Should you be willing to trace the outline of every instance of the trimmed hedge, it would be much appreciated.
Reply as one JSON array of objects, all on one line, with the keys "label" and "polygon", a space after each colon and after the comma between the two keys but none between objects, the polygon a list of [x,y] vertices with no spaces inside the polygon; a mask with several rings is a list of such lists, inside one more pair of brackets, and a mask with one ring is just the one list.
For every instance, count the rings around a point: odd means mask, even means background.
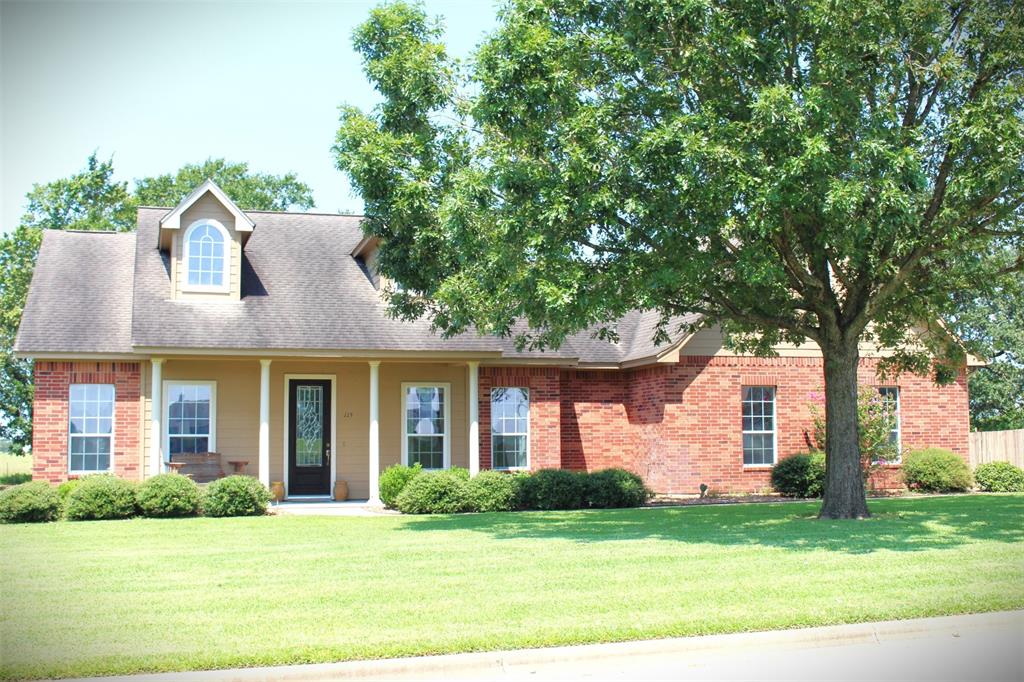
[{"label": "trimmed hedge", "polygon": [[528,475],[520,473],[508,473],[491,470],[484,470],[467,482],[467,509],[479,512],[489,512],[512,511],[519,508],[522,486]]},{"label": "trimmed hedge", "polygon": [[585,489],[584,478],[587,474],[561,469],[540,469],[523,481],[522,506],[527,509],[546,510],[565,510],[585,508]]},{"label": "trimmed hedge", "polygon": [[134,485],[113,475],[103,474],[84,477],[66,496],[65,515],[68,520],[97,520],[130,518],[136,514],[136,490]]},{"label": "trimmed hedge", "polygon": [[409,482],[398,496],[395,504],[397,509],[406,514],[443,514],[456,513],[470,510],[469,499],[469,483],[459,474],[450,470],[440,470],[436,471],[422,471]]},{"label": "trimmed hedge", "polygon": [[42,481],[23,483],[4,490],[0,494],[0,522],[7,523],[28,523],[53,521],[59,518],[61,505],[59,496],[56,489]]},{"label": "trimmed hedge", "polygon": [[949,450],[940,448],[928,448],[905,453],[902,462],[902,471],[906,484],[910,487],[925,492],[960,492],[968,490],[973,484],[972,476],[967,464],[961,457]]},{"label": "trimmed hedge", "polygon": [[975,470],[974,476],[978,486],[982,490],[988,492],[1024,492],[1024,470],[1008,462],[1000,461],[981,464]]},{"label": "trimmed hedge", "polygon": [[212,517],[257,516],[264,515],[271,498],[270,491],[257,478],[243,475],[232,475],[209,483],[202,498],[201,506],[203,515]]},{"label": "trimmed hedge", "polygon": [[401,464],[388,467],[381,474],[379,480],[379,493],[382,503],[387,507],[393,509],[399,495],[409,482],[422,471],[421,465],[417,463],[410,467]]},{"label": "trimmed hedge", "polygon": [[643,506],[653,495],[652,491],[646,487],[641,477],[629,471],[619,468],[610,468],[583,475],[585,503],[590,508],[627,508]]},{"label": "trimmed hedge", "polygon": [[192,479],[177,473],[164,473],[149,478],[140,485],[137,492],[137,505],[143,516],[160,518],[194,516],[199,513],[201,496],[200,488]]},{"label": "trimmed hedge", "polygon": [[821,452],[810,452],[797,454],[783,458],[771,468],[771,487],[784,496],[803,498],[819,497],[823,494],[825,482],[825,454]]}]

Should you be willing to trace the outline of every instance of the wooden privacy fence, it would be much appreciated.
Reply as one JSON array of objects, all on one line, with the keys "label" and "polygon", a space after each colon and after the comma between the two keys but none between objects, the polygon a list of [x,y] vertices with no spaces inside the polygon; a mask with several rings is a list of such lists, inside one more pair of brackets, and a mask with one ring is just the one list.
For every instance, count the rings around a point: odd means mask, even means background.
[{"label": "wooden privacy fence", "polygon": [[970,433],[970,463],[972,468],[983,463],[998,461],[1007,461],[1019,467],[1024,468],[1024,429]]}]

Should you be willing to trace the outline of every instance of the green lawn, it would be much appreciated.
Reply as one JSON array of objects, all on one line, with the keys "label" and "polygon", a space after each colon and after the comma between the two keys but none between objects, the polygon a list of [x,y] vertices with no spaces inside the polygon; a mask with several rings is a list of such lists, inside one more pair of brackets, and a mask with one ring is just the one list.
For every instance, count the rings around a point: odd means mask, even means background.
[{"label": "green lawn", "polygon": [[1018,608],[1024,607],[1024,495],[969,496],[872,501],[873,520],[846,522],[816,521],[816,503],[724,506],[589,512],[498,514],[435,517],[191,519],[0,526],[0,658],[3,676],[62,676],[313,662],[756,630]]}]

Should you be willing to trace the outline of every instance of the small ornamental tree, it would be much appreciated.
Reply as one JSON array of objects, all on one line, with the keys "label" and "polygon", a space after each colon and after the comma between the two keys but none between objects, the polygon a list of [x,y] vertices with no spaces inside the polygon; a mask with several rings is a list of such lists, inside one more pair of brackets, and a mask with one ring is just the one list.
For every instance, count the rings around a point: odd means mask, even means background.
[{"label": "small ornamental tree", "polygon": [[816,344],[823,353],[828,450],[823,518],[868,517],[858,444],[857,410],[859,343],[866,340],[893,351],[882,370],[910,370],[950,381],[962,367],[963,352],[937,320],[953,309],[953,291],[986,289],[1024,269],[1024,68],[1024,4],[1016,1],[869,0],[817,3],[768,3],[761,0],[507,0],[494,30],[467,65],[449,58],[441,42],[442,28],[418,7],[398,2],[375,9],[353,35],[366,72],[384,99],[370,114],[344,107],[335,147],[336,161],[365,201],[365,230],[381,238],[379,268],[403,287],[389,296],[394,313],[407,318],[427,317],[447,335],[469,330],[515,336],[522,347],[546,348],[583,329],[614,339],[614,321],[632,308],[660,312],[659,341],[688,313],[702,313],[701,324],[721,323],[733,349],[767,355],[781,341]]},{"label": "small ornamental tree", "polygon": [[[892,406],[874,389],[865,387],[859,391],[857,400],[858,442],[861,460],[862,481],[866,483],[872,472],[885,464],[896,460],[900,455],[898,444],[892,442],[891,436],[896,416]],[[812,401],[809,406],[813,421],[813,438],[815,447],[823,452],[827,452],[827,420],[820,401],[814,399],[821,394],[812,394]]]}]

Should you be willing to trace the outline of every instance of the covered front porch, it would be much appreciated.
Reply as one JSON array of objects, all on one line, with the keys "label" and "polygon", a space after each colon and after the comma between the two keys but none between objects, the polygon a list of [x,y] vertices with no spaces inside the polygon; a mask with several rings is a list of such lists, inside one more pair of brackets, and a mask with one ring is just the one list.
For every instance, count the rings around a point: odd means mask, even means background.
[{"label": "covered front porch", "polygon": [[337,480],[346,482],[349,498],[379,506],[379,474],[388,465],[420,461],[431,468],[466,467],[474,474],[480,469],[479,380],[480,357],[446,357],[426,360],[412,357],[350,358],[323,358],[153,355],[142,391],[148,404],[149,428],[144,436],[148,475],[169,470],[170,463],[194,453],[216,452],[225,475],[239,468],[269,486],[280,481],[289,500],[330,498]]}]

